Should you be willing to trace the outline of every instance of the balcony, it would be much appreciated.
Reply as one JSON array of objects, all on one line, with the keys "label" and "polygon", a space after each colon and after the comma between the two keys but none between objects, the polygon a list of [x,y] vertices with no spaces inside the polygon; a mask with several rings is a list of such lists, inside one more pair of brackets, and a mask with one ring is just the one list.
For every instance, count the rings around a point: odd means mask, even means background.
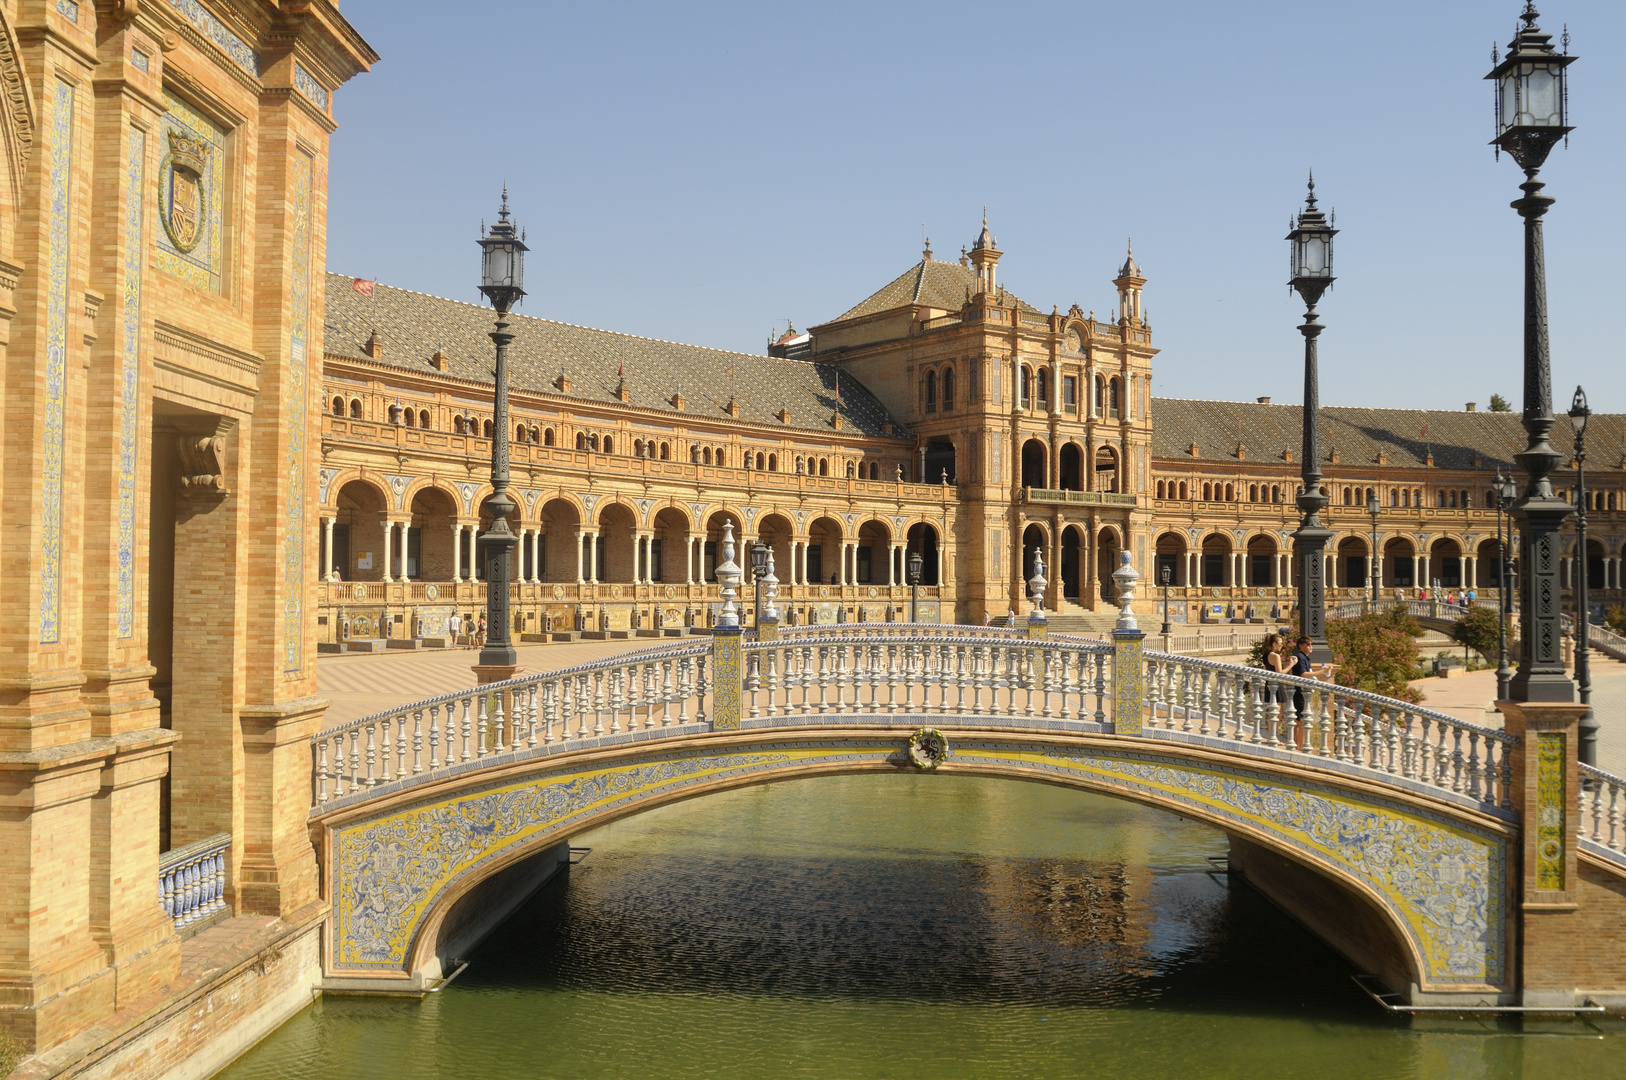
[{"label": "balcony", "polygon": [[1111,492],[1030,488],[1024,488],[1024,501],[1029,504],[1066,504],[1129,507],[1135,507],[1138,503],[1137,495]]}]

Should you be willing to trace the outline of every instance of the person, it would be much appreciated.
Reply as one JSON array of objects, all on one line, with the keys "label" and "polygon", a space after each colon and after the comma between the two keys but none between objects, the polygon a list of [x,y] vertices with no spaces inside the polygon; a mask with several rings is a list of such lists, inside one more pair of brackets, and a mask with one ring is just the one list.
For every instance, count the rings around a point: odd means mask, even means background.
[{"label": "person", "polygon": [[1469,588],[1466,593],[1465,600],[1467,606],[1471,607],[1477,602],[1477,592],[1476,588]]},{"label": "person", "polygon": [[450,617],[448,625],[453,647],[459,646],[459,638],[461,633],[462,623],[460,615],[454,611]]},{"label": "person", "polygon": [[[1274,674],[1278,676],[1290,674],[1291,663],[1286,654],[1284,638],[1280,633],[1272,633],[1266,638],[1265,665]],[[1287,686],[1281,683],[1267,684],[1265,699],[1267,707],[1272,700],[1275,702],[1277,719],[1280,720],[1287,698]]]},{"label": "person", "polygon": [[[1329,677],[1336,666],[1329,664],[1314,664],[1311,659],[1312,640],[1307,636],[1301,635],[1296,642],[1296,649],[1290,660],[1290,674],[1302,678],[1323,679]],[[1295,687],[1293,698],[1295,715],[1301,719],[1297,727],[1299,749],[1307,749],[1306,736],[1305,700],[1304,689]]]},{"label": "person", "polygon": [[829,584],[833,585],[838,584],[838,575],[834,571],[831,575]]},{"label": "person", "polygon": [[1013,629],[1016,625],[1016,614],[1014,606],[1007,615],[1006,626]]},{"label": "person", "polygon": [[984,621],[983,625],[986,627],[991,626],[992,620],[991,611],[985,610],[984,617]]},{"label": "person", "polygon": [[487,631],[487,623],[485,615],[482,614],[479,618],[477,628],[475,646],[482,648],[485,646]]}]

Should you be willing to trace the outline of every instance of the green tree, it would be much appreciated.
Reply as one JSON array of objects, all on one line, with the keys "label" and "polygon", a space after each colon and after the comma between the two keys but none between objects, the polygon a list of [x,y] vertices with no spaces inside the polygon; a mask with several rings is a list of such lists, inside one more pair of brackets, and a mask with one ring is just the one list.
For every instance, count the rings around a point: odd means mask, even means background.
[{"label": "green tree", "polygon": [[1416,703],[1422,701],[1422,694],[1409,685],[1410,680],[1421,677],[1420,656],[1413,635],[1393,626],[1386,615],[1367,614],[1353,619],[1334,619],[1327,622],[1327,636],[1334,663],[1341,665],[1333,676],[1338,684]]},{"label": "green tree", "polygon": [[1619,605],[1614,605],[1606,611],[1604,619],[1605,625],[1617,634],[1626,635],[1626,607]]},{"label": "green tree", "polygon": [[1497,393],[1493,393],[1490,398],[1489,411],[1494,412],[1512,412],[1510,404],[1507,399]]},{"label": "green tree", "polygon": [[1498,617],[1491,609],[1477,606],[1456,621],[1452,629],[1452,638],[1487,657],[1496,652],[1498,639]]}]

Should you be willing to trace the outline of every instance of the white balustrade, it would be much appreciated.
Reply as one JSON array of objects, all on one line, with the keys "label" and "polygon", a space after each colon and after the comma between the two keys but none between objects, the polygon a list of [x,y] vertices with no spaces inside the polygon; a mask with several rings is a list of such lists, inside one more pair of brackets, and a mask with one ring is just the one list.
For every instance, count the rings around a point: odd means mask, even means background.
[{"label": "white balustrade", "polygon": [[231,833],[219,833],[161,854],[159,871],[159,897],[162,908],[177,930],[199,922],[225,910],[224,897],[227,852],[231,844]]},{"label": "white balustrade", "polygon": [[1518,740],[1506,733],[1384,696],[1316,680],[1277,675],[1263,669],[1153,652],[1146,653],[1147,729],[1186,733],[1238,748],[1263,748],[1326,759],[1468,797],[1488,807],[1510,809],[1511,752]]},{"label": "white balustrade", "polygon": [[1583,846],[1591,846],[1614,854],[1617,859],[1626,857],[1626,788],[1626,780],[1582,763],[1580,767],[1582,778],[1580,797],[1580,840]]}]

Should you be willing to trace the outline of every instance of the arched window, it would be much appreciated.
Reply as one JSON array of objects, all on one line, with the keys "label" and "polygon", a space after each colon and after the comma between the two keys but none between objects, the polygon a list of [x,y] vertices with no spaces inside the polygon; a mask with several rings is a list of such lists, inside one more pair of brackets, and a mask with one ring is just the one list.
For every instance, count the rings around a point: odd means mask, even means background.
[{"label": "arched window", "polygon": [[1234,485],[1229,483],[1225,485],[1224,500],[1228,502],[1235,501],[1234,490]]},{"label": "arched window", "polygon": [[1042,403],[1048,401],[1048,374],[1045,369],[1041,368],[1037,371],[1036,377],[1037,393],[1037,400]]},{"label": "arched window", "polygon": [[1250,486],[1249,491],[1249,501],[1256,504],[1259,500],[1259,486],[1255,484]]},{"label": "arched window", "polygon": [[332,401],[332,414],[341,417],[345,416],[345,409],[344,400],[340,397],[334,397]]},{"label": "arched window", "polygon": [[603,453],[610,454],[614,452],[613,447],[613,437],[609,435],[605,435],[603,439]]},{"label": "arched window", "polygon": [[488,439],[492,438],[493,432],[493,424],[491,420],[485,420],[483,423],[483,431],[484,437]]},{"label": "arched window", "polygon": [[709,466],[713,464],[713,457],[711,447],[705,447],[702,452],[702,463]]},{"label": "arched window", "polygon": [[937,378],[935,372],[928,372],[923,380],[922,388],[923,400],[923,407],[925,412],[935,412],[937,399]]},{"label": "arched window", "polygon": [[1029,406],[1032,386],[1032,369],[1024,365],[1021,369],[1019,393],[1019,404],[1025,408]]},{"label": "arched window", "polygon": [[759,452],[755,456],[755,466],[757,470],[764,470],[766,459],[764,454]]},{"label": "arched window", "polygon": [[776,454],[770,454],[768,458],[768,471],[778,471],[778,463]]},{"label": "arched window", "polygon": [[430,413],[426,410],[421,410],[419,418],[419,427],[422,429],[428,429],[431,427],[430,418]]},{"label": "arched window", "polygon": [[[878,462],[871,462],[869,466],[869,479],[876,482],[879,478],[879,466]],[[1611,495],[1611,500],[1614,498]]]},{"label": "arched window", "polygon": [[521,443],[526,442],[528,433],[526,427],[522,424],[516,426],[514,441]]},{"label": "arched window", "polygon": [[410,408],[406,408],[403,413],[403,420],[406,427],[416,427],[416,411]]},{"label": "arched window", "polygon": [[453,431],[457,434],[463,434],[465,431],[465,422],[463,417],[459,416],[454,416]]},{"label": "arched window", "polygon": [[942,410],[946,412],[954,408],[955,386],[954,372],[952,368],[946,368],[942,373],[941,400]]},{"label": "arched window", "polygon": [[846,478],[851,479],[855,478],[856,472],[855,462],[849,461],[846,464]]},{"label": "arched window", "polygon": [[1424,506],[1423,493],[1420,489],[1413,489],[1412,506],[1419,508]]},{"label": "arched window", "polygon": [[714,449],[714,463],[718,466],[724,466],[726,463],[725,448],[720,446]]},{"label": "arched window", "polygon": [[1110,380],[1109,387],[1108,412],[1109,417],[1116,418],[1120,415],[1121,406],[1120,401],[1120,380],[1115,377]]},{"label": "arched window", "polygon": [[1205,482],[1203,486],[1203,502],[1212,501],[1213,493],[1213,484]]},{"label": "arched window", "polygon": [[1460,506],[1465,509],[1471,507],[1470,493],[1466,490],[1460,491]]},{"label": "arched window", "polygon": [[660,459],[664,461],[666,460],[670,460],[670,445],[667,441],[660,444]]},{"label": "arched window", "polygon": [[588,446],[591,451],[598,452],[600,448],[600,436],[596,433],[590,433],[588,439]]},{"label": "arched window", "polygon": [[575,448],[579,451],[585,451],[587,447],[586,433],[578,432],[575,439]]},{"label": "arched window", "polygon": [[798,455],[795,460],[795,473],[801,475],[805,473],[806,469],[804,459]]},{"label": "arched window", "polygon": [[548,447],[555,446],[555,434],[552,428],[543,429],[543,444]]},{"label": "arched window", "polygon": [[636,457],[643,457],[645,443],[640,439],[635,439],[633,446],[633,455]]},{"label": "arched window", "polygon": [[362,419],[362,402],[358,399],[352,399],[350,403],[350,419]]},{"label": "arched window", "polygon": [[1097,375],[1095,379],[1094,408],[1094,414],[1098,416],[1102,415],[1106,407],[1106,382],[1103,376]]},{"label": "arched window", "polygon": [[1155,497],[1162,500],[1165,496],[1165,481],[1159,480],[1156,484],[1156,492]]},{"label": "arched window", "polygon": [[828,459],[821,458],[819,462],[819,474],[821,477],[829,475],[829,464]]},{"label": "arched window", "polygon": [[1188,489],[1187,482],[1181,481],[1179,485],[1179,498],[1183,500],[1188,499]]}]

